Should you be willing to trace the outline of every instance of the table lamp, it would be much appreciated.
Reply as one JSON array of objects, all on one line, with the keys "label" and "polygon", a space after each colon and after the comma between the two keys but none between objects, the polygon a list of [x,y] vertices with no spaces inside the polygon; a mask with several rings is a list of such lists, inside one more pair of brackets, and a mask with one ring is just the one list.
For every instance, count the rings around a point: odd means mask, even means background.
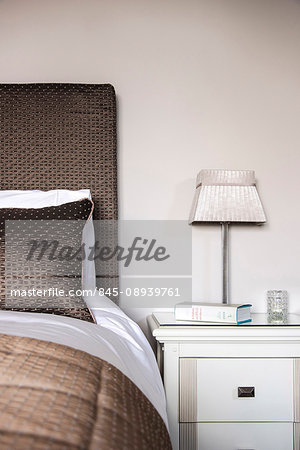
[{"label": "table lamp", "polygon": [[256,187],[255,172],[251,170],[219,170],[211,169],[209,170],[201,170],[198,174],[196,184],[196,189],[190,214],[189,220],[189,224],[200,223],[220,223],[222,234],[222,260],[223,284],[222,303],[229,304],[229,224],[234,223],[251,223],[259,225],[267,221]]}]

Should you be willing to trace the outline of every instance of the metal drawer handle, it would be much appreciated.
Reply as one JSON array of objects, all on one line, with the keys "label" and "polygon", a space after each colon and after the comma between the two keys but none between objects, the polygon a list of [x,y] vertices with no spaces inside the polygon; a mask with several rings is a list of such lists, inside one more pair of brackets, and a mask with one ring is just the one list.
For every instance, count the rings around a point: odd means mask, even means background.
[{"label": "metal drawer handle", "polygon": [[239,398],[248,397],[248,398],[250,397],[254,398],[255,396],[255,387],[253,386],[249,386],[251,387],[238,387],[238,396]]}]

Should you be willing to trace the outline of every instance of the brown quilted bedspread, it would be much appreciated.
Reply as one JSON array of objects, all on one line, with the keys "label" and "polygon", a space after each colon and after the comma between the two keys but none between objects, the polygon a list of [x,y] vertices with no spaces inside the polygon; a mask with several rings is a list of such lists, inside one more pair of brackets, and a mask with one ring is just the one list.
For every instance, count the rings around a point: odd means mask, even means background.
[{"label": "brown quilted bedspread", "polygon": [[105,361],[81,351],[65,346],[39,340],[0,334],[0,449],[40,449],[58,450],[69,449],[117,449],[144,450],[171,449],[168,433],[163,421],[151,403],[131,381],[117,369]]}]

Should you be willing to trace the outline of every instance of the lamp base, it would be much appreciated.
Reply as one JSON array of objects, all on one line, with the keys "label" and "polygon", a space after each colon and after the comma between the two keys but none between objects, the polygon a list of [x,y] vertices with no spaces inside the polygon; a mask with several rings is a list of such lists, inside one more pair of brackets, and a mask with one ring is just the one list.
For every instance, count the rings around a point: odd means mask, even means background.
[{"label": "lamp base", "polygon": [[223,277],[222,282],[222,303],[224,304],[228,304],[229,302],[229,222],[223,222],[221,223],[222,241],[222,273]]}]

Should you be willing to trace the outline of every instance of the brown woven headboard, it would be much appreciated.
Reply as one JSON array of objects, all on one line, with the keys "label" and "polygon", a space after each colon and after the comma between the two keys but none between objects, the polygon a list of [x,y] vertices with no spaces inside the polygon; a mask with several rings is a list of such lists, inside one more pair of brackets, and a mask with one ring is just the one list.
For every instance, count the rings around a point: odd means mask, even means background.
[{"label": "brown woven headboard", "polygon": [[[99,85],[93,84],[47,84],[0,84],[0,189],[69,189],[73,190],[90,188],[95,205],[94,219],[118,219],[117,191],[116,102],[114,88],[108,84]],[[115,286],[115,282],[108,282],[107,285]]]}]

